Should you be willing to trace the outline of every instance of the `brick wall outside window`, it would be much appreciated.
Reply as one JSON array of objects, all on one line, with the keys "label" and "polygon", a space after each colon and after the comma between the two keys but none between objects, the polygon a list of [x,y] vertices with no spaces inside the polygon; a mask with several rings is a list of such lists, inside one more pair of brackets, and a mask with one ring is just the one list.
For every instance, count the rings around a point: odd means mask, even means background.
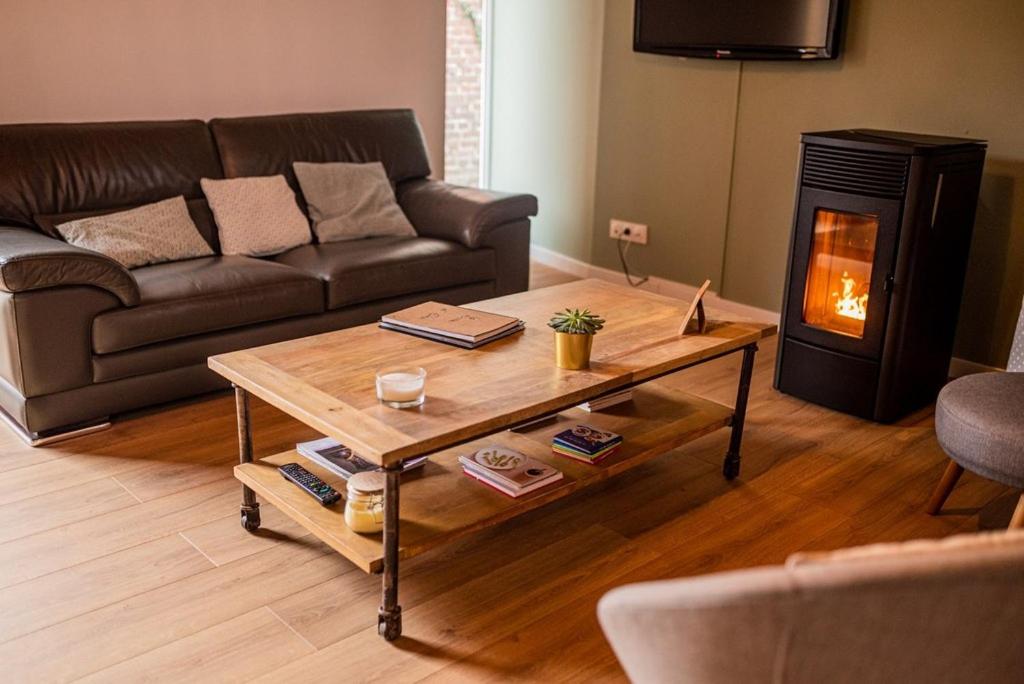
[{"label": "brick wall outside window", "polygon": [[444,174],[446,181],[456,184],[476,186],[479,182],[480,162],[480,130],[483,75],[482,42],[483,20],[483,0],[447,0],[446,59],[445,165]]}]

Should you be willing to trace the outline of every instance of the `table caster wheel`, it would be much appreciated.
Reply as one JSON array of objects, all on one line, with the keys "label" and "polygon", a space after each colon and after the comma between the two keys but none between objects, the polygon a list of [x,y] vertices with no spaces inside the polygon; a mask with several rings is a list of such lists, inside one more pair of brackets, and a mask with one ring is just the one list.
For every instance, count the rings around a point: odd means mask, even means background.
[{"label": "table caster wheel", "polygon": [[241,511],[241,524],[244,529],[249,532],[254,532],[260,528],[261,520],[258,504],[251,508],[243,508]]},{"label": "table caster wheel", "polygon": [[378,634],[388,641],[394,641],[401,635],[402,627],[401,612],[390,615],[379,614],[378,619]]}]

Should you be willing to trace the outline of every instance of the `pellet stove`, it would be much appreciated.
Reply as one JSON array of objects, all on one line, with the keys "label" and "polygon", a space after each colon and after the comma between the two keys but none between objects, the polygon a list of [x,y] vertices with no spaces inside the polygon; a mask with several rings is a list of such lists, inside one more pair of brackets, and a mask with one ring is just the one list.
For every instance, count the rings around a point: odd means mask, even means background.
[{"label": "pellet stove", "polygon": [[986,147],[985,141],[863,129],[802,134],[798,189],[782,313],[775,385],[780,391],[850,414],[884,422],[891,422],[932,401],[947,379],[962,292]]}]

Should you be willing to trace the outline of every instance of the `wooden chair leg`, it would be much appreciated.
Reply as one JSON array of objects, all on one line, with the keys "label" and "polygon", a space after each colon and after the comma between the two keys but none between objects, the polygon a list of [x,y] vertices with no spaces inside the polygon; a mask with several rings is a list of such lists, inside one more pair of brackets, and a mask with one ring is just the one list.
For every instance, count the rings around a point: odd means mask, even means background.
[{"label": "wooden chair leg", "polygon": [[932,495],[927,507],[927,514],[934,515],[938,514],[944,504],[964,471],[964,468],[951,459]]},{"label": "wooden chair leg", "polygon": [[1009,529],[1024,529],[1024,494],[1022,494],[1019,500],[1014,513],[1009,524]]}]

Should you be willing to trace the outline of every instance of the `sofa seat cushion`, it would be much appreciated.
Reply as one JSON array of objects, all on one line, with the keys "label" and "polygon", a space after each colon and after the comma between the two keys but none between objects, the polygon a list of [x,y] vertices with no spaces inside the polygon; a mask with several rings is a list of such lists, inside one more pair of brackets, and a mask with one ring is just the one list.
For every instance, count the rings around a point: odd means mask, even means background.
[{"label": "sofa seat cushion", "polygon": [[323,312],[322,284],[316,277],[275,262],[240,256],[215,256],[143,267],[132,271],[140,289],[140,303],[137,307],[112,310],[95,317],[93,324],[93,348],[99,354],[115,352],[173,339],[288,317]]},{"label": "sofa seat cushion", "polygon": [[935,412],[935,428],[939,443],[952,459],[970,471],[1013,487],[1024,488],[1024,384],[1024,373],[1005,372],[992,372],[961,377],[945,386],[938,396]]},{"label": "sofa seat cushion", "polygon": [[489,249],[472,250],[452,242],[430,238],[376,237],[361,240],[302,246],[279,255],[274,259],[325,281],[326,304],[329,310],[359,303],[494,279],[496,271],[493,251]]}]

